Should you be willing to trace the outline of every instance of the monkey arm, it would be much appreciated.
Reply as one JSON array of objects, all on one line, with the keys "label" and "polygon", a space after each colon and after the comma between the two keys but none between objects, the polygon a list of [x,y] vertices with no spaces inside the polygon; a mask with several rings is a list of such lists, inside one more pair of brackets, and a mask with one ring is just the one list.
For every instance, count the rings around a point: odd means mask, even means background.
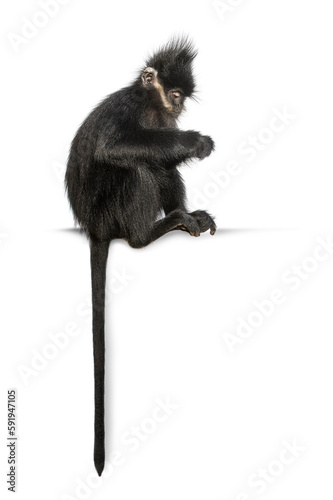
[{"label": "monkey arm", "polygon": [[211,138],[207,136],[202,136],[199,132],[193,131],[182,131],[178,129],[141,129],[133,133],[116,142],[103,138],[98,141],[95,153],[95,159],[109,163],[116,162],[118,165],[129,166],[138,162],[151,164],[158,163],[167,166],[173,167],[180,163],[193,158],[203,159],[208,156],[214,148],[214,144]]}]

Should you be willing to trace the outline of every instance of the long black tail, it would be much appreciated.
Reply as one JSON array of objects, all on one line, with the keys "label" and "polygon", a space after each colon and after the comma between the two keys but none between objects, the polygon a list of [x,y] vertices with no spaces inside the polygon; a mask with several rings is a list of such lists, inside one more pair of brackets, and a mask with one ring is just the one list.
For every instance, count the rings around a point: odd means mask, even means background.
[{"label": "long black tail", "polygon": [[93,343],[95,392],[94,396],[95,400],[94,444],[94,463],[99,476],[102,474],[105,462],[105,451],[104,404],[104,384],[105,362],[105,346],[104,323],[105,299],[106,271],[109,242],[90,240],[90,246],[91,268],[92,296],[93,314]]}]

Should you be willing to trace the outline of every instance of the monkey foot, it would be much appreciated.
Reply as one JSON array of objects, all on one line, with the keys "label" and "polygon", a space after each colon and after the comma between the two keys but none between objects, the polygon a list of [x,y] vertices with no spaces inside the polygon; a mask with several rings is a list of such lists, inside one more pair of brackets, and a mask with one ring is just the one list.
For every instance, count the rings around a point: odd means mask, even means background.
[{"label": "monkey foot", "polygon": [[206,211],[202,210],[198,210],[189,214],[190,215],[195,219],[200,229],[200,232],[204,232],[208,230],[209,228],[211,236],[215,234],[217,228],[215,223],[213,219]]}]

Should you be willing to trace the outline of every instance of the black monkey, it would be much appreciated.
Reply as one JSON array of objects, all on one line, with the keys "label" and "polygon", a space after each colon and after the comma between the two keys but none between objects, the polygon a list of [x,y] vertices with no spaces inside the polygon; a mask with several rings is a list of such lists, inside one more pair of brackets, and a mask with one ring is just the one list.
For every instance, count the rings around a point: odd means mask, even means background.
[{"label": "black monkey", "polygon": [[[94,461],[97,472],[101,476],[105,461],[104,438],[104,366],[105,362],[104,319],[106,268],[109,245],[114,238],[124,238],[133,248],[142,248],[171,230],[182,229],[194,237],[209,229],[211,234],[215,234],[216,226],[211,216],[207,212],[200,210],[188,214],[185,203],[185,188],[180,174],[177,169],[180,164],[194,158],[202,159],[210,155],[215,146],[212,139],[195,131],[180,131],[177,126],[177,119],[184,107],[185,98],[193,96],[195,84],[192,72],[192,63],[197,53],[192,44],[187,38],[173,39],[147,61],[145,66],[132,84],[110,95],[97,106],[83,122],[72,142],[65,179],[68,196],[76,221],[86,233],[90,241],[93,317],[93,335],[95,394],[95,432]],[[157,222],[157,217],[162,209],[166,216]]]}]

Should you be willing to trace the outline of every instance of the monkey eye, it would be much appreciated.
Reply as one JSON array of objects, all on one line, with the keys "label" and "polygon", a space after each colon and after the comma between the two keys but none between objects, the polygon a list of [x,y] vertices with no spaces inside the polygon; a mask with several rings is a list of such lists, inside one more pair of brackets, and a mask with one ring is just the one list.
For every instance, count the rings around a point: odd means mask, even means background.
[{"label": "monkey eye", "polygon": [[175,99],[179,99],[181,97],[181,93],[177,91],[176,91],[172,92],[172,93]]}]

